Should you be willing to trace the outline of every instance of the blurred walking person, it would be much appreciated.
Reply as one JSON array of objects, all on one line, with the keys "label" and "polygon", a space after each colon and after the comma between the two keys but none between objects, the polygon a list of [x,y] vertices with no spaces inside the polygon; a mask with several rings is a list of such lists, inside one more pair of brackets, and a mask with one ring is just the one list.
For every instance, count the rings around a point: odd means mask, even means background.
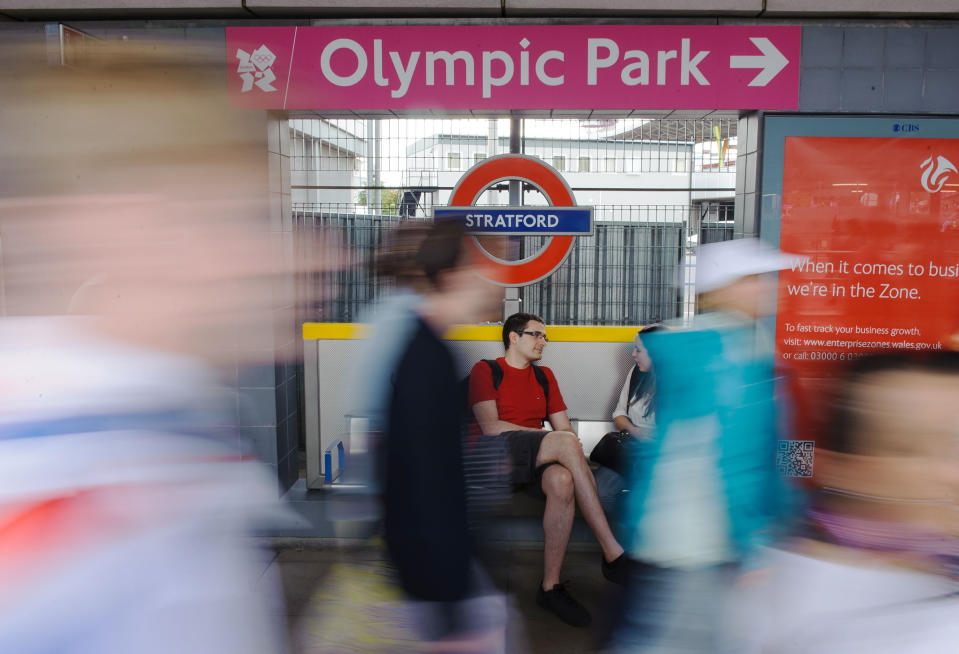
[{"label": "blurred walking person", "polygon": [[459,221],[445,221],[435,224],[424,236],[415,256],[426,283],[421,298],[413,310],[415,322],[396,358],[395,367],[384,376],[392,380],[385,423],[383,477],[384,526],[388,552],[397,570],[400,584],[410,600],[420,634],[432,652],[505,652],[506,603],[477,561],[477,552],[469,528],[463,458],[466,396],[453,354],[441,338],[448,328],[458,322],[475,322],[497,308],[501,291],[477,276],[477,266],[464,246],[465,234]]},{"label": "blurred walking person", "polygon": [[656,372],[657,386],[655,428],[650,439],[638,442],[624,521],[632,569],[619,623],[612,633],[612,652],[715,652],[721,619],[721,609],[733,580],[761,544],[773,540],[787,505],[785,487],[775,471],[776,425],[773,397],[772,341],[763,339],[756,320],[769,313],[775,298],[775,286],[766,274],[789,266],[791,259],[751,238],[700,247],[697,264],[697,290],[703,315],[698,316],[690,328],[659,331],[642,337]]},{"label": "blurred walking person", "polygon": [[0,651],[22,654],[158,654],[226,651],[235,654],[266,654],[285,650],[278,589],[250,536],[281,514],[275,476],[244,452],[237,432],[237,394],[223,392],[217,370],[275,363],[285,352],[259,349],[247,337],[273,333],[277,307],[289,304],[279,281],[291,273],[290,262],[275,258],[267,235],[269,180],[263,149],[266,125],[261,114],[229,110],[220,53],[148,43],[101,42],[72,68],[48,68],[43,51],[2,48],[6,64],[0,71],[0,127],[5,145],[0,160],[0,231],[4,316],[0,323],[0,639]]},{"label": "blurred walking person", "polygon": [[764,554],[762,575],[739,588],[730,596],[726,648],[744,654],[944,654],[955,651],[959,640],[959,403],[959,354],[953,351],[922,354],[879,354],[857,360],[842,374],[834,407],[828,410],[832,431],[828,447],[817,452],[817,488],[797,537]]}]

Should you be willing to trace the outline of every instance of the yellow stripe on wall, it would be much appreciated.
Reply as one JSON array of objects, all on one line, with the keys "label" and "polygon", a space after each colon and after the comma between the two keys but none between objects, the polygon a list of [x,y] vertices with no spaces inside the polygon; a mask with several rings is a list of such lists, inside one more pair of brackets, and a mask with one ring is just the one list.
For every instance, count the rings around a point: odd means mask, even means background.
[{"label": "yellow stripe on wall", "polygon": [[599,326],[595,327],[577,326],[555,326],[547,328],[547,334],[551,341],[562,342],[629,342],[634,339],[641,326]]},{"label": "yellow stripe on wall", "polygon": [[[552,342],[604,342],[625,343],[633,340],[640,326],[548,326],[547,331],[548,336]],[[304,340],[356,340],[364,338],[368,332],[368,325],[355,323],[304,323],[302,329]],[[445,340],[464,341],[500,341],[502,336],[502,325],[457,325],[450,328],[445,335]]]},{"label": "yellow stripe on wall", "polygon": [[502,326],[498,325],[455,325],[448,329],[444,337],[445,340],[461,341],[501,341]]},{"label": "yellow stripe on wall", "polygon": [[304,340],[357,340],[366,337],[368,330],[368,325],[357,323],[304,323],[302,327],[303,337]]}]

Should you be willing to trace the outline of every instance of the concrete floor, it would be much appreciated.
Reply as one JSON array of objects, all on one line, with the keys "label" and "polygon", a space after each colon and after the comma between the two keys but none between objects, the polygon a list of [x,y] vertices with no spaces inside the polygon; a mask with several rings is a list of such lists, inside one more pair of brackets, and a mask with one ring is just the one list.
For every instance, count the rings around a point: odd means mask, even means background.
[{"label": "concrete floor", "polygon": [[[285,606],[277,608],[285,617],[291,640],[291,650],[296,654],[359,652],[419,652],[413,637],[409,615],[403,608],[399,592],[391,582],[389,570],[380,550],[374,547],[330,547],[282,547],[269,565],[282,581]],[[508,635],[509,651],[559,654],[591,651],[592,630],[569,627],[535,604],[535,590],[541,578],[542,550],[510,544],[493,550],[489,571],[495,582],[508,593],[512,609]],[[593,613],[594,625],[607,612],[599,608],[616,589],[601,576],[599,548],[581,546],[568,554],[562,578],[571,580],[570,592]]]}]

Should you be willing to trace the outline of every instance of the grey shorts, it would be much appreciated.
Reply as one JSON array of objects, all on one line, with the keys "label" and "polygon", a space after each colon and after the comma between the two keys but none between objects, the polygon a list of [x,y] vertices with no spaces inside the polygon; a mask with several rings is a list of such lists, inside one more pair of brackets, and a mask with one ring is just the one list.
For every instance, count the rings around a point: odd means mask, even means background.
[{"label": "grey shorts", "polygon": [[531,490],[536,494],[542,496],[541,483],[543,471],[553,463],[548,463],[540,466],[536,465],[538,454],[543,438],[551,432],[545,430],[537,431],[516,430],[503,432],[499,435],[507,439],[508,449],[512,464],[511,481],[517,488]]}]

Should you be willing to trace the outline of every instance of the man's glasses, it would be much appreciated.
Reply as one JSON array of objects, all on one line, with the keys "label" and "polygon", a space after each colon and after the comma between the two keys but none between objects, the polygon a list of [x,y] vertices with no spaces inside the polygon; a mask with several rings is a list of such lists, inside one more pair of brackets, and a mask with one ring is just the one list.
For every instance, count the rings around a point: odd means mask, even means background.
[{"label": "man's glasses", "polygon": [[549,339],[544,332],[538,331],[527,331],[517,330],[516,334],[517,333],[523,335],[523,334],[532,336],[535,339],[541,339],[545,342],[549,343]]}]

